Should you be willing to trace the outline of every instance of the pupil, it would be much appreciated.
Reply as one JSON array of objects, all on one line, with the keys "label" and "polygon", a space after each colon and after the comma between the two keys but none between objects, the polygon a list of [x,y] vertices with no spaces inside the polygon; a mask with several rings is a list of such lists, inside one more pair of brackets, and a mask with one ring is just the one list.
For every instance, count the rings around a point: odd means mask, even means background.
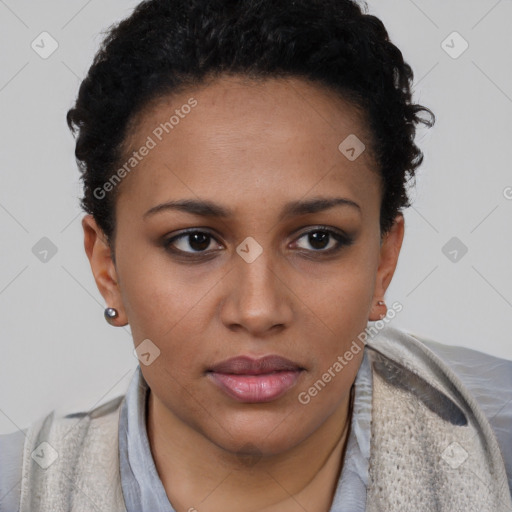
[{"label": "pupil", "polygon": [[190,243],[190,246],[195,250],[201,251],[207,248],[209,244],[208,236],[203,233],[195,233],[188,236],[192,237],[189,239]]},{"label": "pupil", "polygon": [[[309,235],[310,242],[312,246],[313,247],[317,249],[321,249],[325,247],[326,245],[326,241],[328,240],[329,234],[325,232],[314,232]],[[317,247],[318,241],[320,246],[318,246]]]}]

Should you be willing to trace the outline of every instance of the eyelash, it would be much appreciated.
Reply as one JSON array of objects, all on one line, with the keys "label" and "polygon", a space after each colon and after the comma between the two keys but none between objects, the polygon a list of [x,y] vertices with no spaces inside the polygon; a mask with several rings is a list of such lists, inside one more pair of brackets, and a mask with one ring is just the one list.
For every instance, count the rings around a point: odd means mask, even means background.
[{"label": "eyelash", "polygon": [[[304,251],[325,256],[332,255],[338,252],[343,248],[351,245],[354,241],[354,239],[346,234],[334,230],[326,226],[317,226],[315,228],[302,233],[294,240],[299,240],[308,235],[319,232],[328,234],[336,241],[337,245],[336,247],[326,250],[322,249],[314,250],[301,249]],[[177,249],[171,247],[174,242],[181,239],[194,234],[202,234],[206,235],[212,239],[217,240],[212,234],[207,231],[196,229],[192,229],[168,239],[163,242],[164,247],[168,252],[179,255],[186,255],[185,258],[192,259],[199,257],[203,259],[205,254],[216,252],[217,251],[194,251],[190,252]]]}]

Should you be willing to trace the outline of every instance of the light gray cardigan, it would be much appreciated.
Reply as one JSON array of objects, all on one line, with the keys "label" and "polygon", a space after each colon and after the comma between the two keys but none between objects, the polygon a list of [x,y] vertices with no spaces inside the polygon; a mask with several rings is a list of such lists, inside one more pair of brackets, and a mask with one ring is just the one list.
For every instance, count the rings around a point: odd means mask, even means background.
[{"label": "light gray cardigan", "polygon": [[[371,362],[373,382],[370,476],[367,497],[367,512],[388,511],[511,512],[512,504],[504,464],[495,436],[485,416],[470,394],[450,368],[414,337],[389,326],[369,341],[365,349]],[[56,418],[52,413],[29,428],[24,449],[20,512],[90,512],[91,501],[102,505],[102,510],[125,512],[119,472],[118,447],[118,425],[122,396],[88,413]]]}]

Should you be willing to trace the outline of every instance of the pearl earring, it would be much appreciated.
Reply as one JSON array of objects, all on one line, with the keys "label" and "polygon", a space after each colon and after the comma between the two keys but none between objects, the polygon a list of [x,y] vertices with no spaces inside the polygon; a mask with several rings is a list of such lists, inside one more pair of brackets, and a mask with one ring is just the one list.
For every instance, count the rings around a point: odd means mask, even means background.
[{"label": "pearl earring", "polygon": [[[377,305],[380,306],[385,306],[385,302],[381,300],[379,300],[378,302],[377,300]],[[386,316],[387,312],[387,306],[386,309],[386,313],[384,313],[380,315],[379,316],[381,320]]]},{"label": "pearl earring", "polygon": [[110,325],[114,325],[113,321],[118,318],[119,315],[117,310],[114,308],[110,308],[110,307],[105,309],[104,314],[106,320]]}]

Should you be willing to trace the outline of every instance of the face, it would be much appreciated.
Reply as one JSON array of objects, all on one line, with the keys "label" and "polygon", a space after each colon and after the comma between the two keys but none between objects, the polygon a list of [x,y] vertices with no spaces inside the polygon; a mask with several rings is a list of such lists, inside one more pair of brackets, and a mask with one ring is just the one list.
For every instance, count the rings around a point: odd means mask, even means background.
[{"label": "face", "polygon": [[[85,245],[100,290],[108,306],[119,309],[118,326],[129,322],[136,347],[146,340],[151,365],[140,364],[157,409],[227,451],[236,452],[243,445],[254,445],[264,454],[277,454],[295,446],[323,428],[345,404],[364,352],[352,349],[353,357],[341,370],[334,366],[366,327],[368,319],[377,320],[385,311],[375,303],[382,300],[395,268],[403,234],[403,218],[399,216],[392,230],[382,241],[379,225],[381,182],[371,155],[365,123],[353,106],[327,90],[299,79],[274,79],[256,83],[225,76],[207,85],[163,99],[139,116],[128,141],[131,148],[151,147],[121,182],[116,207],[115,266],[100,230],[90,215],[84,219]],[[352,133],[368,146],[354,161],[341,152],[337,146]],[[330,369],[331,380],[306,401],[305,393]],[[260,358],[270,356],[267,367],[257,363]]]}]

